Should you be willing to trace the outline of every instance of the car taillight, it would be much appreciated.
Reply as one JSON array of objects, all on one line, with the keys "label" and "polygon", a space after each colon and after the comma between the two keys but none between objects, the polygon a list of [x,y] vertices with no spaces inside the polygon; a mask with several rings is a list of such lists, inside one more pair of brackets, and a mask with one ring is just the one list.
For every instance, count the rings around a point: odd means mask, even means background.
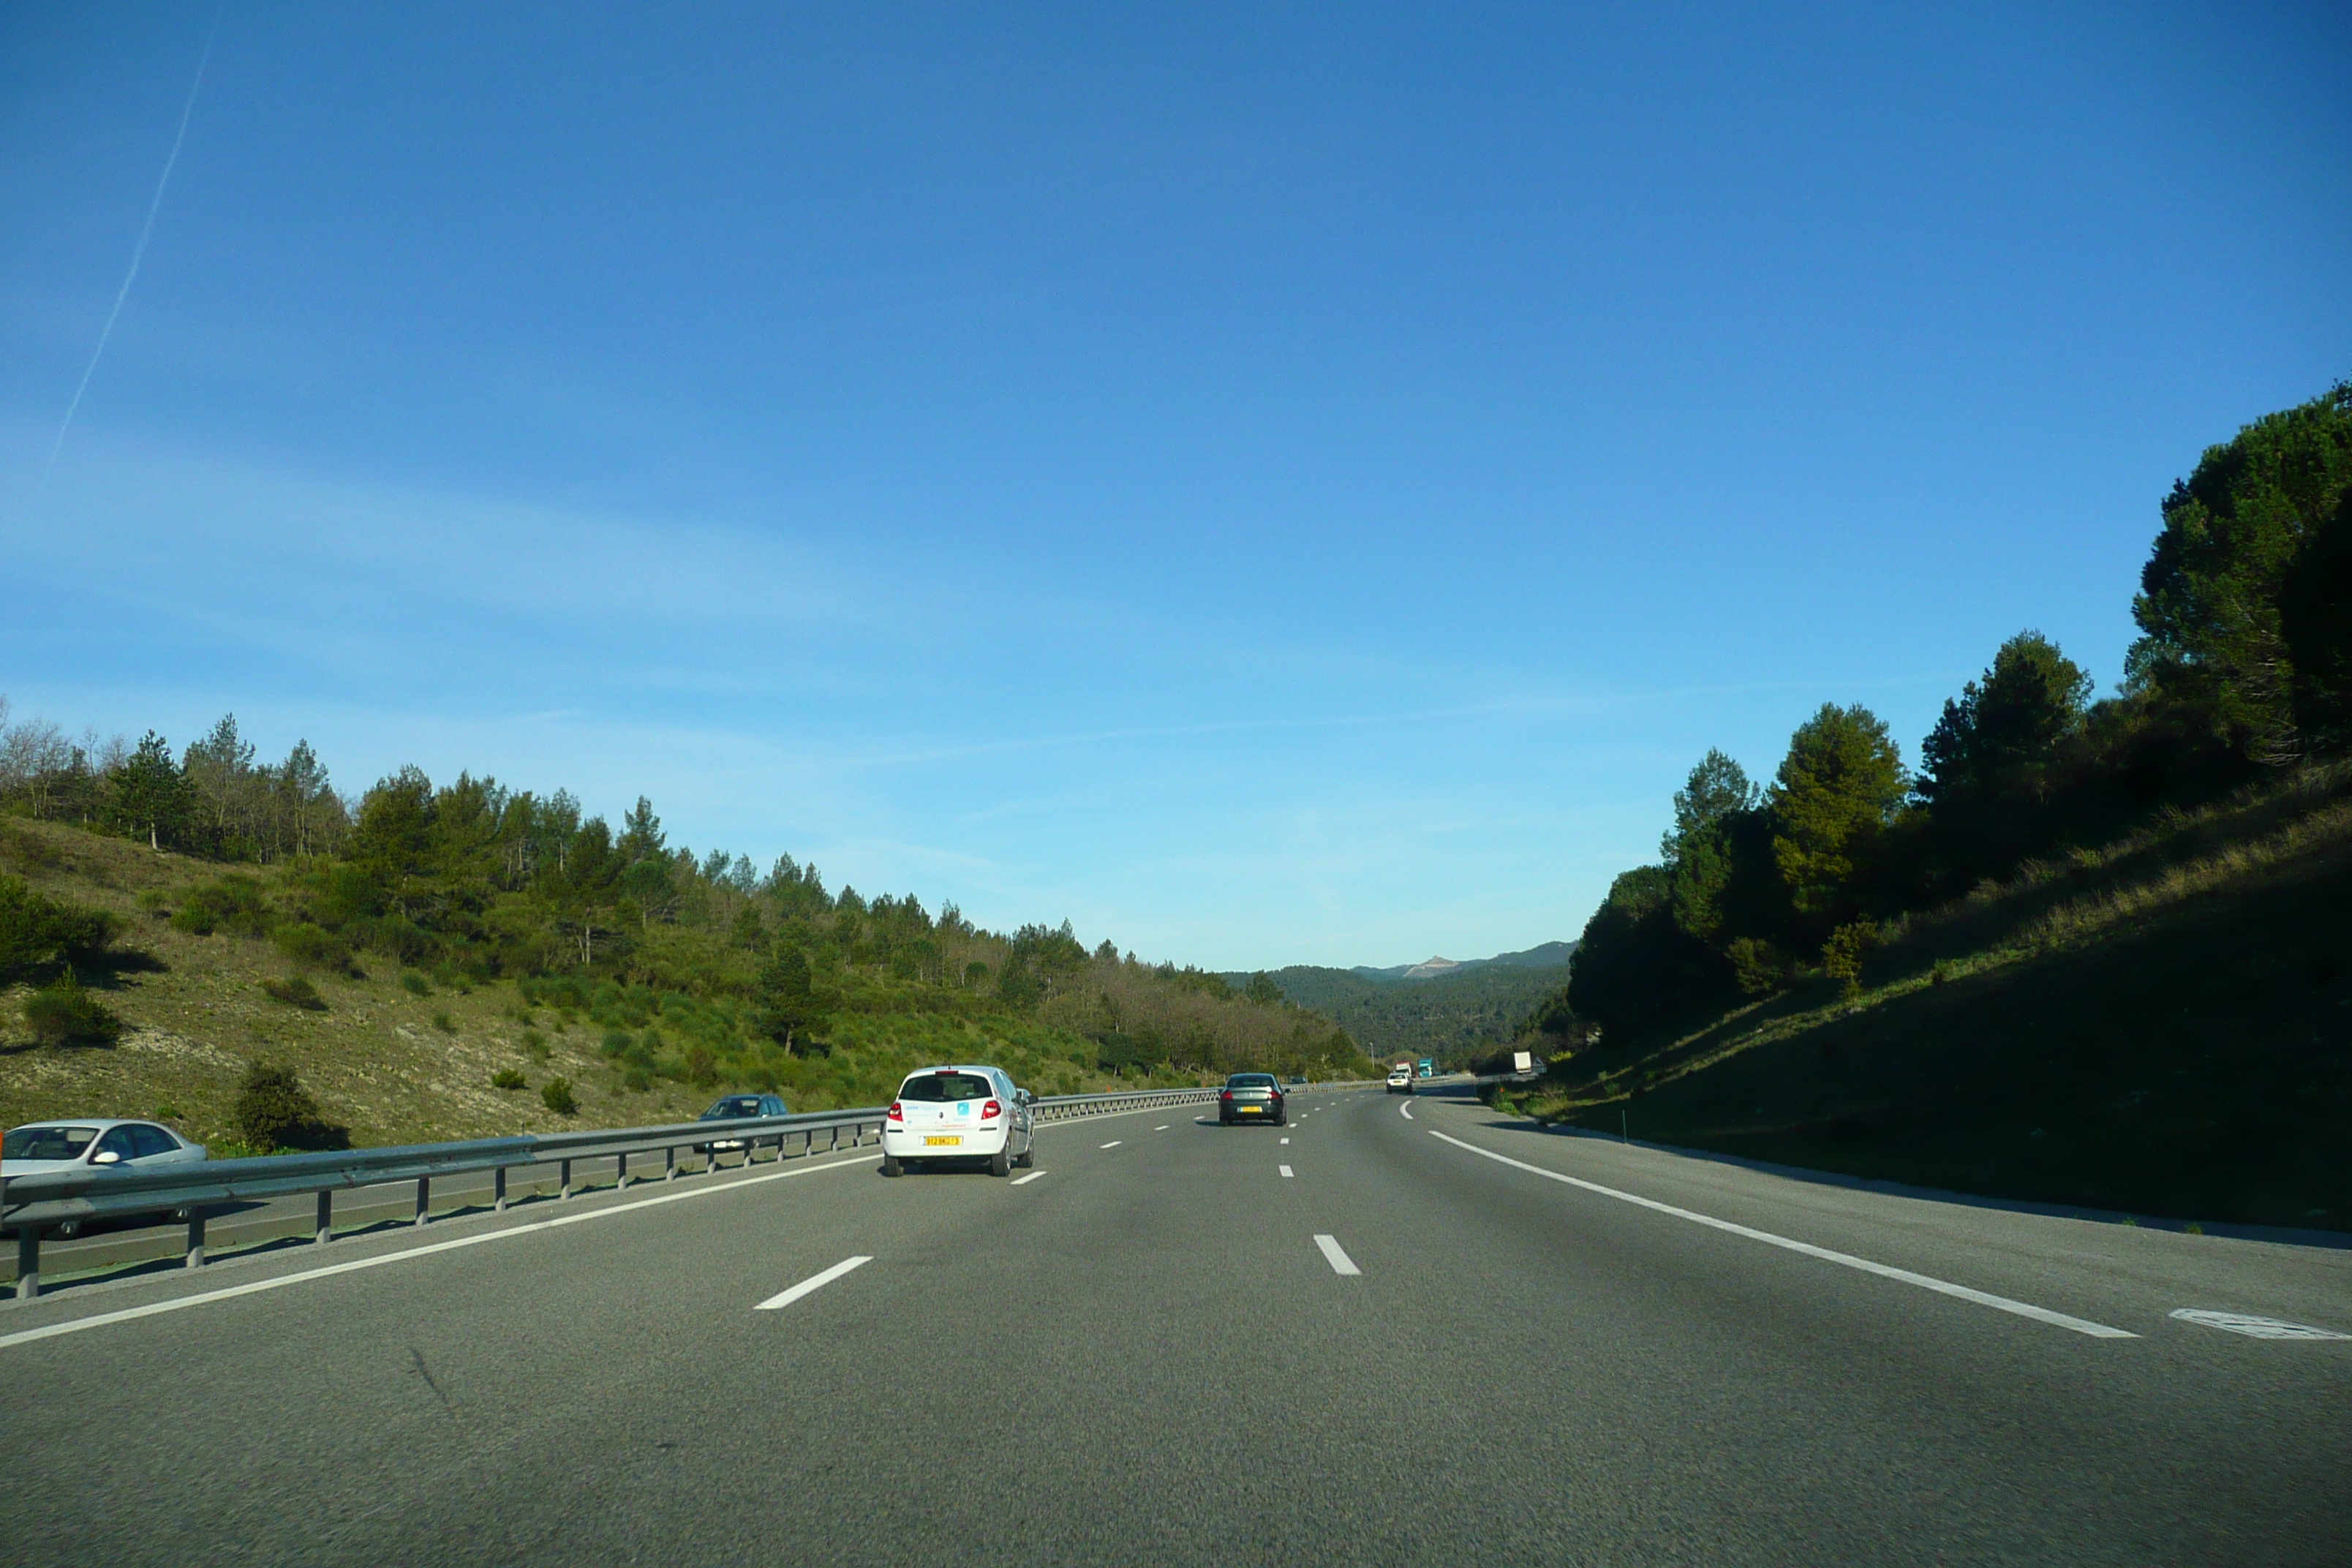
[{"label": "car taillight", "polygon": [[1234,1098],[1234,1092],[1229,1089],[1223,1091],[1220,1097],[1222,1100],[1232,1100]]},{"label": "car taillight", "polygon": [[981,1114],[982,1121],[996,1118],[1002,1114],[1003,1107],[997,1100],[990,1099],[983,1105]]},{"label": "car taillight", "polygon": [[887,1109],[887,1119],[893,1121],[904,1121],[904,1116],[900,1102],[894,1100]]}]

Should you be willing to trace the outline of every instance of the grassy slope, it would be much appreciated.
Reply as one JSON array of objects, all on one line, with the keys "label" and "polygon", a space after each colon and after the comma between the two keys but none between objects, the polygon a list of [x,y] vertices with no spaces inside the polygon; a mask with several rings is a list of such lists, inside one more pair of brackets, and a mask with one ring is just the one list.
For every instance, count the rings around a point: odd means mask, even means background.
[{"label": "grassy slope", "polygon": [[1295,965],[1272,973],[1288,1001],[1334,1019],[1376,1057],[1447,1053],[1464,1057],[1492,1050],[1509,1041],[1524,1020],[1542,999],[1567,983],[1567,966],[1488,963],[1427,980],[1373,979],[1343,969]]},{"label": "grassy slope", "polygon": [[2100,851],[2029,872],[1922,921],[1871,962],[1864,996],[1849,1005],[1816,991],[1748,1008],[1662,1047],[1580,1058],[1533,1103],[1548,1115],[1615,1131],[1622,1110],[1638,1137],[1798,1164],[1985,1194],[2219,1220],[2352,1229],[2352,1164],[2343,1154],[2352,1126],[2352,771],[2339,768],[2159,826]]},{"label": "grassy slope", "polygon": [[[235,935],[187,935],[139,907],[140,894],[214,880],[225,868],[55,824],[0,818],[0,870],[24,876],[44,893],[112,910],[122,921],[121,961],[109,975],[83,974],[131,1026],[114,1047],[38,1047],[27,1042],[19,1016],[29,984],[0,995],[0,1126],[60,1115],[157,1115],[202,1140],[227,1134],[230,1107],[249,1058],[291,1063],[331,1119],[349,1124],[357,1143],[381,1144],[691,1118],[719,1091],[662,1080],[642,1094],[618,1089],[598,1052],[602,1026],[524,1008],[512,984],[412,996],[391,962],[363,954],[364,977],[313,976],[328,1009],[310,1013],[270,999],[259,982],[292,973],[270,943]],[[840,1047],[832,1058],[805,1062],[783,1091],[796,1110],[873,1103],[899,1068],[941,1059],[996,1060],[1045,1094],[1110,1086],[1091,1066],[1094,1049],[1076,1037],[1023,1018],[890,1012],[846,1013],[835,1032]],[[566,1119],[544,1109],[536,1089],[559,1074],[578,1087],[580,1113]],[[489,1075],[504,1068],[522,1070],[531,1088],[520,1093],[491,1089]],[[541,1063],[522,1049],[526,1019],[544,1035],[550,1059]],[[454,1030],[436,1028],[434,1015],[446,1014]]]}]

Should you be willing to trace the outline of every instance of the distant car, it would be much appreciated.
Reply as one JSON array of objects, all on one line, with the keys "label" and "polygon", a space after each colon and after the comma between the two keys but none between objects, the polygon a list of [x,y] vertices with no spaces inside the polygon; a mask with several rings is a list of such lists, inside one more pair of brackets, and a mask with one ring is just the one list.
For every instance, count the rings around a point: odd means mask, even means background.
[{"label": "distant car", "polygon": [[[772,1093],[732,1095],[721,1098],[701,1115],[699,1121],[722,1121],[758,1117],[791,1115],[783,1099]],[[734,1151],[745,1147],[740,1139],[722,1139],[694,1146],[698,1152]]]},{"label": "distant car", "polygon": [[[53,1172],[95,1169],[151,1169],[205,1161],[206,1148],[151,1121],[93,1118],[29,1123],[0,1134],[0,1181]],[[170,1213],[173,1205],[163,1205],[156,1213]],[[63,1227],[70,1235],[79,1226]]]},{"label": "distant car", "polygon": [[1307,1080],[1303,1075],[1292,1075],[1286,1080],[1289,1085],[1297,1086],[1306,1084]]},{"label": "distant car", "polygon": [[1262,1121],[1278,1125],[1286,1123],[1286,1104],[1284,1091],[1274,1075],[1264,1073],[1237,1073],[1230,1076],[1219,1097],[1219,1120],[1224,1125]]},{"label": "distant car", "polygon": [[1015,1086],[1002,1068],[985,1065],[951,1065],[922,1069],[906,1077],[887,1111],[882,1138],[882,1174],[897,1178],[913,1165],[985,1159],[991,1175],[1009,1176],[1013,1167],[1034,1165],[1033,1094]]},{"label": "distant car", "polygon": [[1391,1093],[1401,1092],[1410,1095],[1416,1093],[1415,1071],[1411,1065],[1400,1065],[1391,1068],[1386,1079],[1386,1091]]}]

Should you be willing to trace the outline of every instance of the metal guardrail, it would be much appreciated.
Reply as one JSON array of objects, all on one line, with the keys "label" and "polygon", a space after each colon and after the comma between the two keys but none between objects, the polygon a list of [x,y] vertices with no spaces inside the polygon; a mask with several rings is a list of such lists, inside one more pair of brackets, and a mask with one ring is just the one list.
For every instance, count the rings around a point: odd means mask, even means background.
[{"label": "metal guardrail", "polygon": [[[782,1117],[752,1118],[204,1162],[143,1170],[95,1167],[12,1177],[0,1185],[0,1228],[15,1230],[17,1243],[16,1297],[38,1296],[41,1240],[53,1230],[71,1236],[90,1221],[159,1213],[185,1219],[187,1268],[204,1266],[208,1208],[313,1193],[317,1198],[315,1243],[332,1240],[334,1193],[415,1181],[415,1226],[428,1224],[434,1178],[488,1171],[493,1173],[493,1208],[507,1208],[509,1170],[558,1165],[560,1199],[571,1197],[577,1162],[612,1159],[619,1185],[628,1185],[632,1158],[660,1153],[664,1180],[680,1175],[679,1150],[706,1151],[705,1173],[720,1169],[719,1143],[740,1152],[747,1166],[771,1145],[781,1159],[836,1150],[846,1130],[853,1148],[865,1145],[869,1127],[878,1144],[887,1106]],[[1031,1101],[1032,1117],[1045,1123],[1167,1105],[1214,1102],[1216,1089],[1188,1089],[1057,1097]]]}]

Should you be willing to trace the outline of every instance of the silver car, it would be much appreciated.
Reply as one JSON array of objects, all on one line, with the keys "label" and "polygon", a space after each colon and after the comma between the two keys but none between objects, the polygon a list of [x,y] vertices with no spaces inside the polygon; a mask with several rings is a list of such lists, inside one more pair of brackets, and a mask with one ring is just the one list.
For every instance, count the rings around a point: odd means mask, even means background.
[{"label": "silver car", "polygon": [[[75,1118],[26,1124],[0,1134],[0,1182],[37,1173],[89,1168],[148,1169],[205,1161],[207,1149],[151,1121],[104,1118]],[[0,1228],[5,1228],[5,1215],[0,1214]]]}]

